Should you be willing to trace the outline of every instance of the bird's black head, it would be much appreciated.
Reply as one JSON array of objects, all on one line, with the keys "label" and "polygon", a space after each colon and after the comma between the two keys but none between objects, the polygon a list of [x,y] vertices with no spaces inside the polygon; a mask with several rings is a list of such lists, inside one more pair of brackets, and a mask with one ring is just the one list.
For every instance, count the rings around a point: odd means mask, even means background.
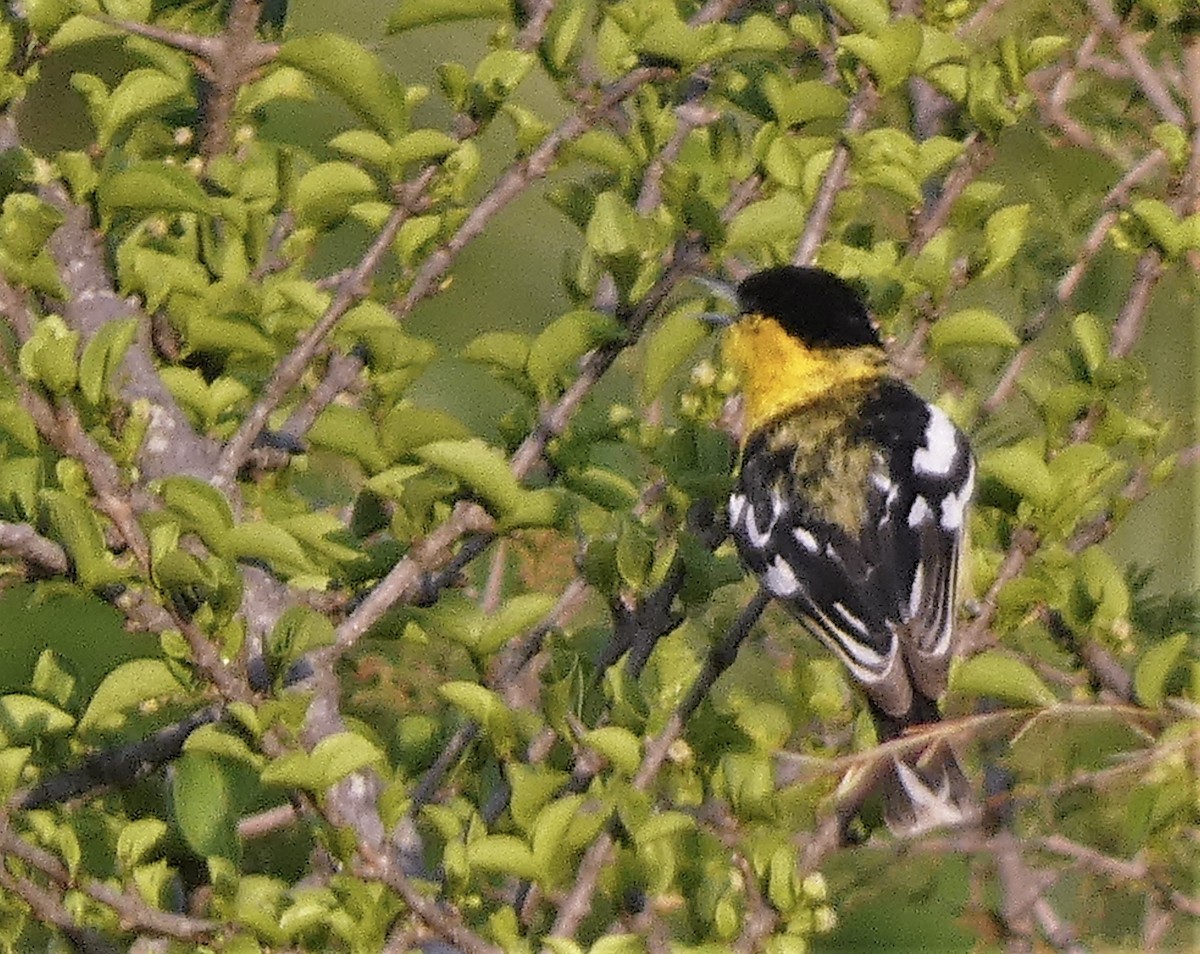
[{"label": "bird's black head", "polygon": [[763,270],[746,277],[737,287],[738,302],[743,314],[757,314],[774,319],[789,333],[810,347],[831,348],[881,345],[878,330],[857,293],[844,281],[830,272],[818,268],[783,266]]}]

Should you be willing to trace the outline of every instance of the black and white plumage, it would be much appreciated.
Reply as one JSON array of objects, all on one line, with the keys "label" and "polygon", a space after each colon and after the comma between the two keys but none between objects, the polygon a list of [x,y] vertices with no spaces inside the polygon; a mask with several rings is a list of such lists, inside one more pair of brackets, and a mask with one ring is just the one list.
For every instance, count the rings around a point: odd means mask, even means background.
[{"label": "black and white plumage", "polygon": [[[973,486],[974,466],[966,439],[941,410],[931,406],[898,381],[883,379],[860,394],[852,432],[839,434],[844,407],[806,407],[803,438],[796,437],[797,423],[786,417],[753,435],[746,448],[742,470],[729,504],[731,530],[744,563],[761,578],[766,588],[841,658],[881,712],[899,725],[929,721],[931,703],[943,692],[951,654],[955,604],[966,507]],[[829,500],[830,493],[845,494],[848,473],[859,483],[853,500]],[[830,402],[842,406],[847,395],[832,395]]]},{"label": "black and white plumage", "polygon": [[[786,348],[800,341],[798,356],[760,353],[769,336],[747,345],[746,333],[731,349],[747,380],[750,424],[741,469],[729,501],[730,528],[742,561],[798,620],[840,658],[867,695],[883,740],[939,718],[936,700],[944,690],[954,646],[955,609],[967,511],[974,483],[974,463],[967,439],[945,413],[887,374],[877,335],[860,301],[844,283],[827,273],[803,269],[775,269],[750,277],[739,290],[743,312],[751,323],[773,322],[787,334]],[[911,833],[964,820],[970,789],[953,753],[945,750],[920,761],[896,761],[894,779],[905,797],[888,801],[891,827]],[[798,374],[821,378],[819,388],[798,385],[797,405],[777,396],[779,372],[744,366],[759,359],[792,364]],[[846,364],[850,352],[876,354],[876,370],[862,372],[863,362]]]}]

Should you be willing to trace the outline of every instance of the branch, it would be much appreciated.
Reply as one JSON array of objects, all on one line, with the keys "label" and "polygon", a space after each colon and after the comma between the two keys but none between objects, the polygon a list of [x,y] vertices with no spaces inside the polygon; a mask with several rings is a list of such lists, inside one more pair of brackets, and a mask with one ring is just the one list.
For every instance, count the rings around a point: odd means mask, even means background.
[{"label": "branch", "polygon": [[845,138],[861,131],[879,104],[879,95],[865,71],[859,74],[860,88],[851,103],[842,138],[836,146],[812,206],[792,260],[795,265],[810,265],[828,231],[835,201],[838,195],[845,186],[850,160],[850,150]]},{"label": "branch", "polygon": [[[648,743],[641,763],[632,783],[636,790],[646,792],[656,777],[667,757],[671,746],[681,735],[686,724],[718,678],[734,661],[739,647],[771,598],[761,587],[721,640],[710,650],[700,674],[696,677],[685,698],[670,717],[660,734]],[[557,916],[549,937],[572,937],[589,911],[602,873],[607,867],[614,842],[611,833],[604,831],[588,848],[577,870],[575,885],[559,905]]]},{"label": "branch", "polygon": [[70,562],[65,550],[58,544],[38,534],[34,528],[28,524],[0,522],[0,553],[19,559],[41,572],[53,575],[64,575],[70,570]]},{"label": "branch", "polygon": [[307,331],[301,341],[276,367],[260,398],[244,419],[236,434],[227,442],[221,452],[214,477],[216,485],[228,490],[234,486],[237,474],[271,414],[294,386],[299,382],[322,342],[348,310],[369,294],[371,280],[383,261],[399,230],[412,214],[412,205],[433,179],[437,167],[428,166],[405,191],[407,199],[393,210],[387,221],[358,264],[339,284],[338,292],[318,321]]},{"label": "branch", "polygon": [[138,742],[90,755],[74,768],[43,780],[31,789],[16,792],[9,800],[10,807],[25,810],[43,808],[75,799],[86,794],[95,795],[111,787],[125,787],[144,777],[178,756],[191,733],[201,726],[218,721],[223,713],[223,706],[212,706],[194,713],[183,720],[165,728]]},{"label": "branch", "polygon": [[420,892],[404,873],[381,855],[359,863],[357,873],[366,878],[384,883],[399,895],[418,918],[447,942],[466,954],[502,954],[502,949],[491,944],[468,928],[453,909],[443,906]]},{"label": "branch", "polygon": [[1135,80],[1145,96],[1164,120],[1178,126],[1185,126],[1187,122],[1184,112],[1176,103],[1158,73],[1145,57],[1138,43],[1114,10],[1108,0],[1087,0],[1087,4],[1098,23],[1114,40],[1120,53],[1128,65]]},{"label": "branch", "polygon": [[130,317],[137,319],[140,333],[126,353],[119,382],[121,400],[128,406],[147,400],[151,410],[147,433],[139,450],[138,466],[144,480],[182,474],[208,479],[216,458],[216,443],[197,433],[158,373],[149,342],[149,319],[118,294],[99,233],[92,229],[89,209],[73,203],[62,186],[57,184],[40,189],[40,196],[65,215],[64,221],[52,236],[48,244],[66,293],[61,305],[64,320],[88,340],[109,322]]},{"label": "branch", "polygon": [[594,101],[573,114],[543,140],[529,156],[511,166],[486,195],[472,210],[453,236],[442,246],[426,259],[403,299],[394,305],[393,310],[397,318],[404,318],[423,300],[434,293],[465,246],[480,234],[495,215],[526,190],[533,182],[546,176],[561,148],[598,124],[608,112],[643,86],[674,74],[673,70],[654,67],[638,67],[600,91]]},{"label": "branch", "polygon": [[[1119,208],[1128,202],[1133,190],[1160,168],[1167,158],[1160,148],[1146,155],[1125,173],[1119,181],[1107,194],[1101,204],[1104,210],[1096,219],[1076,254],[1074,261],[1056,285],[1055,298],[1061,307],[1066,307],[1074,297],[1083,279],[1119,217]],[[1049,314],[1044,309],[1031,323],[1025,336],[1026,340],[1003,371],[993,392],[983,403],[982,410],[988,414],[994,413],[1008,401],[1015,390],[1021,374],[1033,355],[1032,339],[1045,325]]]},{"label": "branch", "polygon": [[[30,844],[6,827],[0,835],[0,855],[13,855],[39,871],[65,890],[76,889],[117,912],[126,930],[143,931],[188,941],[201,941],[212,937],[220,927],[219,922],[171,913],[150,907],[138,897],[95,880],[78,881],[58,858],[43,849]],[[0,872],[6,872],[4,865],[0,863]]]}]

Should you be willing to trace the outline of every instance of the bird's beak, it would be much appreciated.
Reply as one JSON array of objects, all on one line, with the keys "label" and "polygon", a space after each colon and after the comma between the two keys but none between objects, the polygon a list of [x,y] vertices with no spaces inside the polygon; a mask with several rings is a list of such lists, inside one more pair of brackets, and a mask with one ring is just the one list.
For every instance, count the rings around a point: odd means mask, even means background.
[{"label": "bird's beak", "polygon": [[[722,280],[706,276],[694,276],[692,280],[709,290],[714,296],[730,303],[737,309],[739,305],[736,287],[730,283]],[[737,319],[737,314],[709,311],[698,316],[701,321],[720,327],[725,327],[734,323]]]}]

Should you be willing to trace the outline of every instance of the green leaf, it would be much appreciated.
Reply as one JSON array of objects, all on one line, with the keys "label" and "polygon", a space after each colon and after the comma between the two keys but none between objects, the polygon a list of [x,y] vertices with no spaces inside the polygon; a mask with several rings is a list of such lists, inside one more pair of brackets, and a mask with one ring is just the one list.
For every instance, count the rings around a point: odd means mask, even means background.
[{"label": "green leaf", "polygon": [[392,34],[419,27],[468,19],[508,19],[512,13],[507,0],[401,0],[400,4],[388,18],[387,31]]},{"label": "green leaf", "polygon": [[507,371],[523,371],[527,361],[530,344],[529,335],[504,331],[486,332],[472,340],[461,352],[461,357],[467,360],[488,364]]},{"label": "green leaf", "polygon": [[1164,698],[1167,679],[1180,662],[1191,638],[1188,633],[1178,633],[1153,646],[1143,654],[1136,667],[1134,674],[1134,686],[1139,703],[1149,708],[1160,708]]},{"label": "green leaf", "polygon": [[553,394],[559,378],[569,367],[586,353],[606,342],[618,339],[622,334],[622,327],[612,316],[591,310],[580,310],[567,313],[555,319],[535,338],[530,347],[526,365],[528,376],[544,397]]},{"label": "green leaf", "polygon": [[277,62],[295,67],[341,97],[354,112],[389,140],[403,132],[406,122],[405,96],[399,82],[386,72],[378,57],[357,43],[340,34],[323,33],[289,40],[280,47]]},{"label": "green leaf", "polygon": [[421,460],[454,475],[465,484],[492,509],[497,516],[502,516],[517,506],[522,496],[531,493],[522,488],[511,472],[508,461],[497,449],[478,439],[455,441],[436,441],[415,449],[416,456]]},{"label": "green leaf", "polygon": [[223,725],[208,724],[201,726],[189,735],[184,745],[184,751],[203,753],[229,760],[240,762],[257,771],[262,768],[265,761],[264,757],[250,748],[246,741],[232,729]]},{"label": "green leaf", "polygon": [[369,766],[381,767],[386,764],[383,755],[378,748],[362,736],[352,732],[339,732],[321,740],[314,748],[311,754],[312,762],[320,768],[321,788],[328,788],[344,778]]},{"label": "green leaf", "polygon": [[67,705],[73,695],[77,680],[74,674],[57,653],[50,649],[45,649],[39,655],[29,687],[40,697],[50,701],[61,707]]},{"label": "green leaf", "polygon": [[539,874],[539,867],[530,848],[520,839],[510,835],[487,835],[469,842],[466,847],[467,861],[471,868],[510,875],[527,880],[535,880]]},{"label": "green leaf", "polygon": [[153,699],[166,698],[181,698],[188,694],[187,688],[181,683],[167,664],[160,659],[137,659],[119,665],[104,678],[91,699],[79,723],[79,732],[121,724],[125,712]]},{"label": "green leaf", "polygon": [[375,198],[377,194],[376,184],[369,174],[357,166],[345,162],[336,161],[321,164],[308,171],[297,183],[295,197],[295,211],[303,223],[319,229],[327,229],[341,221],[349,212],[351,207],[356,203]]},{"label": "green leaf", "polygon": [[338,453],[356,458],[370,473],[377,473],[387,466],[389,459],[380,446],[379,433],[369,412],[365,409],[335,403],[328,406],[323,410],[309,431],[308,440],[312,445],[327,448]]},{"label": "green leaf", "polygon": [[138,322],[136,318],[131,317],[107,322],[85,346],[79,368],[79,387],[85,398],[94,405],[99,403],[115,372],[120,366],[126,352],[136,336]]},{"label": "green leaf", "polygon": [[190,212],[198,214],[211,214],[214,210],[213,202],[194,177],[181,167],[148,162],[135,165],[102,179],[98,192],[99,203],[106,219],[119,209],[137,212]]},{"label": "green leaf", "polygon": [[1167,258],[1175,258],[1189,241],[1189,229],[1170,207],[1158,199],[1146,198],[1137,200],[1131,204],[1131,211],[1144,225],[1152,240]]},{"label": "green leaf", "polygon": [[471,431],[454,416],[437,409],[417,407],[405,402],[396,406],[384,419],[379,428],[380,440],[384,454],[392,461],[411,456],[416,449],[435,441],[455,441],[470,438]]},{"label": "green leaf", "polygon": [[325,787],[323,783],[324,775],[321,767],[305,752],[289,752],[270,761],[261,771],[260,779],[263,784],[290,788],[297,788],[316,793],[324,792]]},{"label": "green leaf", "polygon": [[387,169],[391,160],[392,150],[391,144],[385,138],[374,132],[355,129],[339,134],[329,141],[329,147],[381,169]]},{"label": "green leaf", "polygon": [[425,162],[442,158],[457,149],[459,142],[440,130],[434,129],[419,129],[401,137],[393,146],[390,158],[393,168],[401,167],[407,163],[416,161]]},{"label": "green leaf", "polygon": [[32,753],[32,747],[12,747],[0,750],[0,798],[8,799],[22,782],[25,768]]},{"label": "green leaf", "polygon": [[565,874],[567,865],[571,860],[571,847],[567,842],[567,837],[576,815],[586,802],[583,795],[569,795],[552,802],[543,807],[531,827],[533,854],[541,880],[554,885]]},{"label": "green leaf", "polygon": [[802,200],[793,192],[780,191],[770,198],[750,204],[736,215],[728,227],[727,244],[729,249],[752,247],[779,243],[794,244],[799,237],[804,226],[806,211]]},{"label": "green leaf", "polygon": [[822,81],[812,80],[793,82],[780,74],[770,73],[762,80],[763,91],[780,125],[786,127],[796,126],[813,120],[840,117],[846,113],[847,97],[842,91]]},{"label": "green leaf", "polygon": [[474,649],[480,656],[494,653],[515,637],[528,631],[544,620],[557,601],[553,594],[527,593],[513,596],[507,599],[495,613],[481,618],[479,634]]},{"label": "green leaf", "polygon": [[962,347],[992,347],[1015,348],[1020,347],[1020,340],[1009,324],[993,311],[983,308],[968,308],[943,317],[934,323],[930,331],[930,345],[939,355],[950,349]]},{"label": "green leaf", "polygon": [[68,327],[59,315],[51,315],[38,321],[34,333],[22,346],[18,354],[18,365],[23,377],[32,382],[39,383],[53,393],[62,395],[72,390],[77,382],[77,352],[80,335],[77,331]]},{"label": "green leaf", "polygon": [[0,695],[0,745],[5,747],[36,742],[39,738],[69,731],[75,726],[75,719],[68,713],[49,702],[33,696],[21,694]]},{"label": "green leaf", "polygon": [[633,210],[619,193],[608,191],[598,196],[585,231],[585,239],[588,247],[600,257],[615,257],[637,250],[640,244],[642,231],[641,223]]},{"label": "green leaf", "polygon": [[839,37],[838,45],[849,50],[868,66],[877,79],[881,89],[887,91],[894,89],[911,77],[921,50],[923,39],[923,33],[920,23],[911,17],[907,17],[889,23],[872,36],[859,33]]},{"label": "green leaf", "polygon": [[1054,498],[1055,486],[1053,477],[1045,459],[1044,451],[1036,439],[1030,439],[1006,448],[998,448],[985,452],[980,458],[980,470],[983,475],[996,479],[1036,505],[1046,505]]},{"label": "green leaf", "polygon": [[116,857],[126,872],[143,863],[149,853],[160,844],[168,832],[168,826],[158,818],[146,818],[133,821],[123,827],[117,838]]},{"label": "green leaf", "polygon": [[511,790],[510,809],[513,819],[523,830],[530,831],[539,813],[561,790],[570,777],[569,773],[540,766],[529,766],[518,763],[507,763],[504,768]]},{"label": "green leaf", "polygon": [[236,829],[244,806],[248,803],[253,776],[244,766],[204,753],[186,752],[175,761],[172,779],[172,797],[174,818],[189,847],[202,857],[216,856],[235,860],[240,857],[241,846]]},{"label": "green leaf", "polygon": [[596,751],[605,757],[617,771],[627,776],[635,775],[642,761],[641,741],[627,729],[617,726],[607,726],[587,732],[580,740],[582,744]]},{"label": "green leaf", "polygon": [[1019,250],[1025,239],[1031,207],[1028,203],[1006,207],[998,210],[989,217],[985,227],[985,243],[987,264],[981,274],[982,279],[988,277],[1006,268]]},{"label": "green leaf", "polygon": [[568,0],[556,5],[557,9],[552,16],[544,46],[548,60],[555,71],[563,71],[568,65],[586,20],[588,8],[581,0]]},{"label": "green leaf", "polygon": [[173,476],[162,479],[158,484],[158,491],[166,507],[180,519],[184,530],[196,533],[207,546],[216,549],[224,534],[234,526],[233,514],[227,499],[218,489],[198,478],[183,476]]},{"label": "green leaf", "polygon": [[887,27],[890,17],[890,11],[886,0],[830,0],[829,5],[850,23],[856,29],[869,34],[875,34]]},{"label": "green leaf", "polygon": [[641,399],[646,404],[657,398],[673,373],[692,356],[700,344],[709,336],[708,326],[699,319],[703,306],[700,301],[692,301],[672,310],[662,321],[649,338],[645,346],[642,364]]},{"label": "green leaf", "polygon": [[1056,704],[1057,698],[1036,673],[1024,662],[997,651],[986,651],[956,665],[951,672],[950,690],[974,697],[992,697],[1014,705],[1046,707]]},{"label": "green leaf", "polygon": [[105,542],[98,515],[84,499],[62,491],[43,488],[39,494],[39,498],[48,511],[58,537],[70,555],[77,579],[86,588],[91,589],[118,581],[128,576],[128,572],[116,564]]},{"label": "green leaf", "polygon": [[103,150],[108,149],[117,134],[127,126],[141,119],[160,113],[181,102],[187,94],[187,88],[182,81],[155,69],[137,69],[126,73],[119,84],[109,95],[104,118],[98,131],[98,147]]},{"label": "green leaf", "polygon": [[1109,339],[1108,331],[1098,318],[1089,313],[1081,313],[1073,317],[1071,324],[1072,335],[1078,347],[1088,371],[1094,373],[1108,357]]},{"label": "green leaf", "polygon": [[334,644],[334,626],[327,617],[307,607],[293,606],[285,610],[273,629],[268,640],[271,656],[286,663],[294,662],[312,650]]},{"label": "green leaf", "polygon": [[294,537],[278,526],[264,521],[251,521],[234,526],[222,534],[218,549],[223,556],[240,560],[261,560],[270,565],[272,569],[286,576],[304,575],[315,569]]},{"label": "green leaf", "polygon": [[452,681],[439,686],[439,695],[473,721],[479,724],[495,745],[503,749],[511,745],[514,726],[512,715],[497,694],[478,684],[464,681]]}]

